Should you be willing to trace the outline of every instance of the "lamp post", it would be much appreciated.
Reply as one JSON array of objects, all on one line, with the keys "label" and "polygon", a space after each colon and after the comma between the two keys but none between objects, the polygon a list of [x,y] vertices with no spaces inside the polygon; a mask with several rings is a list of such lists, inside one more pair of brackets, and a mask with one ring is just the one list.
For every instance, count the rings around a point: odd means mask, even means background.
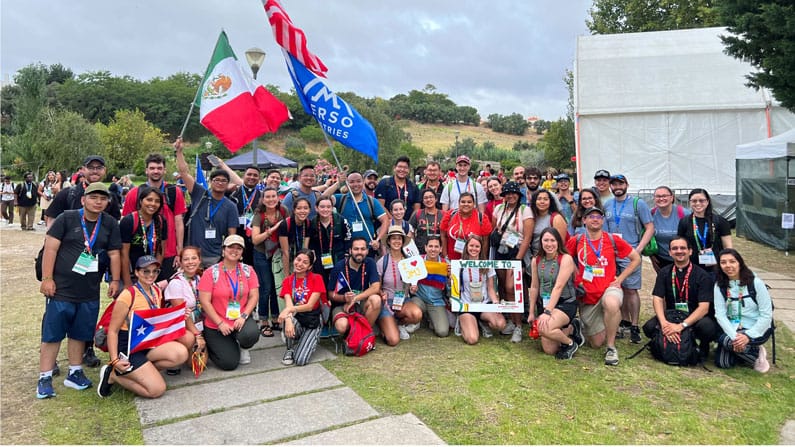
[{"label": "lamp post", "polygon": [[[246,59],[252,71],[254,80],[257,80],[257,74],[265,59],[266,53],[262,49],[255,47],[248,49],[245,53]],[[252,141],[253,153],[253,164],[258,170],[259,168],[257,158],[258,152],[256,138]]]}]

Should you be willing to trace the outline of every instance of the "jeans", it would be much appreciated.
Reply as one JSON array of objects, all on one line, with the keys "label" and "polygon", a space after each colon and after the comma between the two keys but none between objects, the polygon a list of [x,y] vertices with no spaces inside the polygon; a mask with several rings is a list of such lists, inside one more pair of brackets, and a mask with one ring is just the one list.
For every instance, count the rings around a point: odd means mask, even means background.
[{"label": "jeans", "polygon": [[271,259],[258,250],[254,250],[253,257],[253,265],[256,273],[259,279],[259,299],[257,311],[260,320],[265,320],[269,317],[274,320],[279,316],[278,296],[277,298]]},{"label": "jeans", "polygon": [[717,338],[718,346],[716,353],[715,363],[718,368],[731,368],[741,361],[749,365],[753,365],[759,356],[759,347],[765,343],[771,335],[773,330],[770,328],[760,337],[750,339],[743,352],[735,352],[732,347],[732,341],[725,333],[721,333]]}]

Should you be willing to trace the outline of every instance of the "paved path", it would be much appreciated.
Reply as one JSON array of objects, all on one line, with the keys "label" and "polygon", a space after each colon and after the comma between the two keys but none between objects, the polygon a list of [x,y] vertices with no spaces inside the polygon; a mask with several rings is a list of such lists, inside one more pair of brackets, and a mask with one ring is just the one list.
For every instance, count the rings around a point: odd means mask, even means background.
[{"label": "paved path", "polygon": [[445,443],[411,413],[399,416],[381,415],[353,391],[322,366],[323,361],[333,361],[337,356],[320,345],[312,358],[312,363],[303,367],[286,367],[281,364],[284,347],[277,332],[277,337],[260,339],[251,352],[252,363],[227,372],[221,371],[211,365],[197,380],[186,368],[180,376],[165,376],[170,390],[162,397],[155,400],[136,398],[135,402],[143,429],[144,443],[149,444],[265,444],[282,443],[316,445],[366,444],[379,445],[391,444],[436,445]]}]

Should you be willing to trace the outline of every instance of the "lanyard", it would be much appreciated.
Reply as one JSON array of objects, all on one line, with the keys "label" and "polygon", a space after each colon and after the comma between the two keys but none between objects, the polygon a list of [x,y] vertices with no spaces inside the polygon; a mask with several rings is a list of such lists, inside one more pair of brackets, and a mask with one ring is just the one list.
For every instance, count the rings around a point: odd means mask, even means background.
[{"label": "lanyard", "polygon": [[191,289],[196,299],[197,306],[199,302],[198,297],[199,294],[198,289],[199,278],[195,275],[191,278],[187,278],[189,277],[183,272],[182,276],[183,276],[184,280],[187,282]]},{"label": "lanyard", "polygon": [[234,282],[224,266],[224,271],[233,293],[232,301],[239,301],[238,293],[240,284],[240,269],[239,264],[236,268],[236,273]]},{"label": "lanyard", "polygon": [[613,211],[616,228],[618,230],[620,225],[621,217],[621,213],[622,213],[627,201],[629,201],[629,196],[622,201],[622,205],[620,210],[617,210],[617,200],[613,200]]},{"label": "lanyard", "polygon": [[323,244],[322,240],[324,231],[323,231],[320,217],[318,215],[318,232],[319,246],[321,254],[328,253],[332,252],[333,245],[334,223],[333,215],[332,217],[329,226],[328,239],[329,237],[329,246],[328,251],[323,251]]},{"label": "lanyard", "polygon": [[[469,284],[473,283],[472,271],[472,267],[467,267],[467,271],[469,279]],[[481,274],[480,269],[474,269],[476,270],[478,274],[477,276],[478,282],[481,282]]]},{"label": "lanyard", "polygon": [[[146,300],[148,304],[150,309],[154,309],[158,308],[157,304],[154,302],[144,290],[141,285],[140,282],[136,282],[135,285],[136,287],[144,297]],[[156,298],[156,292],[153,293],[153,298]]]},{"label": "lanyard", "polygon": [[[364,281],[366,270],[365,264],[363,262],[361,265],[361,289],[358,291],[361,292],[365,290],[364,285]],[[350,289],[351,286],[351,277],[349,267],[349,262],[345,263],[346,276],[346,280]]]},{"label": "lanyard", "polygon": [[519,206],[518,202],[514,207],[511,214],[509,216],[508,211],[506,206],[503,206],[502,212],[499,223],[498,222],[497,228],[502,227],[501,234],[507,227],[512,217],[515,223],[516,231],[519,232],[519,220],[516,216]]},{"label": "lanyard", "polygon": [[241,186],[240,189],[241,195],[243,199],[243,211],[250,210],[253,201],[251,200],[254,196],[256,192],[256,188],[252,188],[251,192],[247,197],[245,190],[246,190],[245,186]]},{"label": "lanyard", "polygon": [[305,220],[300,226],[300,237],[299,234],[299,225],[295,222],[295,252],[297,253],[303,246],[303,242],[305,238],[305,233],[307,221]]},{"label": "lanyard", "polygon": [[[455,179],[455,181],[457,188],[459,196],[460,198],[461,192],[460,184],[457,179]],[[470,178],[468,177],[466,182],[464,191],[467,192],[469,189],[470,182]]]},{"label": "lanyard", "polygon": [[548,291],[548,293],[551,293],[551,289],[553,285],[556,278],[555,274],[555,270],[559,265],[556,257],[550,262],[552,263],[549,275],[543,275],[546,268],[546,256],[542,256],[540,261],[538,265],[539,277],[541,285],[541,289],[540,292]]},{"label": "lanyard", "polygon": [[394,183],[397,191],[398,199],[403,199],[401,200],[407,201],[408,186],[408,182],[407,180],[405,185],[402,192],[401,193],[401,189],[398,185],[396,179],[395,180],[393,176]]},{"label": "lanyard", "polygon": [[693,216],[692,219],[694,234],[696,237],[696,241],[698,250],[700,251],[705,248],[707,248],[708,224],[705,217],[704,230],[703,234],[699,231],[696,220],[696,216]]},{"label": "lanyard", "polygon": [[142,231],[142,244],[146,254],[154,254],[154,250],[156,242],[155,225],[155,220],[153,215],[152,222],[148,228],[145,225],[142,217],[139,212],[138,217],[140,221],[140,227]]},{"label": "lanyard", "polygon": [[590,239],[586,235],[587,246],[584,245],[584,261],[587,266],[587,247],[590,246],[594,253],[596,257],[596,263],[600,263],[601,256],[601,252],[603,248],[604,235],[600,238],[599,247],[598,249],[594,247]]},{"label": "lanyard", "polygon": [[296,274],[293,275],[292,283],[292,287],[294,303],[301,304],[305,304],[307,300],[305,300],[307,292],[307,279],[308,273],[303,279],[303,283],[300,295],[297,291],[296,286]]},{"label": "lanyard", "polygon": [[98,230],[101,225],[102,213],[99,214],[94,228],[90,237],[88,234],[85,217],[83,207],[79,211],[81,221],[81,225],[84,237],[84,242],[87,252],[91,254],[98,235]]},{"label": "lanyard", "polygon": [[[165,194],[166,181],[162,181],[161,184],[160,188],[159,188],[161,193]],[[151,187],[151,185],[148,180],[146,183],[146,185]]]},{"label": "lanyard", "polygon": [[[673,291],[674,302],[688,302],[689,298],[689,277],[691,273],[693,268],[692,263],[689,263],[688,267],[681,285],[680,286],[679,280],[676,274],[676,267],[674,266],[671,271],[671,283]],[[677,296],[683,298],[682,301],[678,300]]]},{"label": "lanyard", "polygon": [[210,200],[208,204],[207,213],[207,221],[210,222],[214,217],[223,202],[226,198],[225,196],[220,199],[213,210],[212,205],[212,198],[210,195]]}]

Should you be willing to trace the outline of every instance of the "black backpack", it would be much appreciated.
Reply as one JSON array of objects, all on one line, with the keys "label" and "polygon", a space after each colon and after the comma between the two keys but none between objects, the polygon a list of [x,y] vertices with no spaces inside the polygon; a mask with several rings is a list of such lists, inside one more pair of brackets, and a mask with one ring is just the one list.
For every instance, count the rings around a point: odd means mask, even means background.
[{"label": "black backpack", "polygon": [[[670,342],[664,335],[658,323],[654,335],[648,344],[653,357],[662,362],[670,365],[683,366],[689,366],[698,364],[700,359],[694,332],[692,327],[685,328],[680,334],[680,339],[679,343]],[[672,323],[680,323],[686,319],[688,315],[686,312],[674,309],[669,309],[665,311],[665,319]]]}]

